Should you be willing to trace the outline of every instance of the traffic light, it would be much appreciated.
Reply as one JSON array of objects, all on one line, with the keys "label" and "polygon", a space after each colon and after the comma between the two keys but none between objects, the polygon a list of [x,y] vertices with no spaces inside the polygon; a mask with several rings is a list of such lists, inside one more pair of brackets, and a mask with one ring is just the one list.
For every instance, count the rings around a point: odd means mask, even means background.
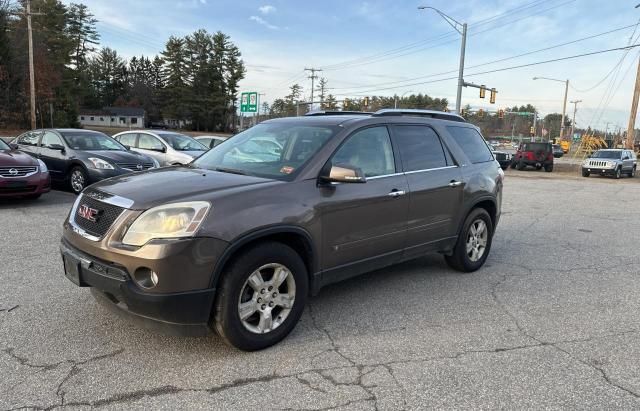
[{"label": "traffic light", "polygon": [[496,100],[496,96],[497,92],[495,88],[492,88],[491,91],[490,98],[490,102],[491,104],[495,104]]},{"label": "traffic light", "polygon": [[486,87],[485,85],[481,85],[480,88],[480,93],[479,97],[483,99],[485,98],[486,91]]},{"label": "traffic light", "polygon": [[503,119],[504,117],[504,110],[502,109],[501,108],[498,112],[498,117],[499,119]]},{"label": "traffic light", "polygon": [[369,106],[369,97],[365,97],[364,100],[364,106],[367,107]]},{"label": "traffic light", "polygon": [[477,113],[478,117],[483,117],[484,113],[484,110],[483,109],[479,109]]}]

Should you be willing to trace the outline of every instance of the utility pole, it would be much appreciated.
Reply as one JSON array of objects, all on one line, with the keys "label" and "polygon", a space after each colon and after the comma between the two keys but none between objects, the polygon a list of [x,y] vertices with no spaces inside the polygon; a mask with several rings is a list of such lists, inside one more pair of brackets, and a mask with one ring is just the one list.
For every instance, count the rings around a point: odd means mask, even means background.
[{"label": "utility pole", "polygon": [[636,117],[638,109],[638,104],[640,96],[640,58],[639,60],[633,98],[628,126],[626,148],[630,149],[634,149],[635,135],[635,129]]},{"label": "utility pole", "polygon": [[560,140],[562,140],[564,136],[565,127],[566,109],[568,93],[569,81],[567,78],[565,85],[565,90],[563,106],[562,118],[561,122],[560,135]]},{"label": "utility pole", "polygon": [[30,0],[26,0],[26,13],[28,32],[28,42],[29,66],[30,88],[30,107],[31,125],[31,129],[37,129],[36,123],[35,100],[35,88],[34,71],[33,48],[32,28],[31,17],[31,4]]},{"label": "utility pole", "polygon": [[582,102],[582,100],[577,100],[573,101],[570,101],[571,104],[574,104],[574,108],[572,120],[571,129],[571,133],[570,138],[573,139],[575,128],[575,121],[577,109],[577,104]]},{"label": "utility pole", "polygon": [[311,74],[308,78],[312,79],[311,80],[311,97],[310,110],[314,109],[313,108],[314,100],[314,82],[317,78],[318,76],[314,73],[323,71],[320,69],[310,68],[306,68],[303,70],[312,72],[311,73]]}]

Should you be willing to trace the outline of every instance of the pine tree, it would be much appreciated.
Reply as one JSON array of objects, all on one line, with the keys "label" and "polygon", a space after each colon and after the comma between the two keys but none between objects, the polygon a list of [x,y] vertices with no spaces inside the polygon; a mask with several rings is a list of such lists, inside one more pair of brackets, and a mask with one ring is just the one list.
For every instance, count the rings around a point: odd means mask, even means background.
[{"label": "pine tree", "polygon": [[187,115],[187,104],[186,97],[188,90],[186,81],[187,75],[186,58],[183,39],[171,36],[167,42],[164,50],[161,54],[163,59],[163,66],[162,75],[165,84],[162,95],[163,103],[163,107],[162,111],[165,118],[169,118],[179,120],[185,120]]}]

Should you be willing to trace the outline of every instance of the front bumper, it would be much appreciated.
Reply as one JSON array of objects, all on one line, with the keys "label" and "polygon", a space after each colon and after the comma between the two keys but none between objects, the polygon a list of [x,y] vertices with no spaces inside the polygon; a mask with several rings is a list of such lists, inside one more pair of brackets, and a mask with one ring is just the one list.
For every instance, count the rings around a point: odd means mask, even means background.
[{"label": "front bumper", "polygon": [[[207,278],[201,278],[202,288],[193,289],[193,277],[198,277],[202,268],[199,263],[211,260],[202,256],[191,263],[187,261],[196,253],[204,252],[203,242],[210,239],[193,239],[189,243],[181,242],[180,247],[164,246],[164,252],[154,253],[146,258],[133,258],[123,255],[119,259],[117,254],[105,252],[88,254],[72,244],[66,237],[75,235],[67,232],[61,242],[60,249],[67,278],[80,287],[90,287],[97,300],[115,311],[128,317],[141,326],[170,334],[187,335],[204,335],[210,332],[209,323],[215,295],[215,288],[212,288],[210,278],[214,269],[213,264],[206,264]],[[160,279],[157,287],[153,289],[145,289],[137,284],[132,275],[135,265],[149,267],[158,273]],[[91,254],[100,254],[104,259]],[[154,256],[160,258],[154,261]],[[163,282],[165,287],[159,287]]]},{"label": "front bumper", "polygon": [[105,179],[122,175],[132,173],[133,171],[126,169],[119,168],[111,169],[105,169],[87,168],[87,172],[89,181],[89,183],[94,183]]},{"label": "front bumper", "polygon": [[611,176],[615,175],[616,169],[614,168],[608,168],[588,167],[584,167],[583,165],[582,170],[584,172],[588,172],[592,174],[596,174],[605,176],[606,175]]},{"label": "front bumper", "polygon": [[23,178],[0,178],[0,198],[9,197],[17,197],[43,194],[49,192],[51,187],[50,173],[46,172],[43,173],[39,172],[31,176]]}]

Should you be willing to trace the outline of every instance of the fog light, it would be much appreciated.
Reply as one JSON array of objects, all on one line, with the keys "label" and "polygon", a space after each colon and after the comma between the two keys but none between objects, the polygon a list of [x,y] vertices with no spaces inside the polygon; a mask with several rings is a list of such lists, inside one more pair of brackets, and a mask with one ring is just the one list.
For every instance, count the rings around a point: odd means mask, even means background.
[{"label": "fog light", "polygon": [[157,273],[146,267],[141,267],[136,270],[134,274],[134,278],[136,282],[140,287],[145,288],[151,288],[155,287],[158,283],[159,279]]}]

